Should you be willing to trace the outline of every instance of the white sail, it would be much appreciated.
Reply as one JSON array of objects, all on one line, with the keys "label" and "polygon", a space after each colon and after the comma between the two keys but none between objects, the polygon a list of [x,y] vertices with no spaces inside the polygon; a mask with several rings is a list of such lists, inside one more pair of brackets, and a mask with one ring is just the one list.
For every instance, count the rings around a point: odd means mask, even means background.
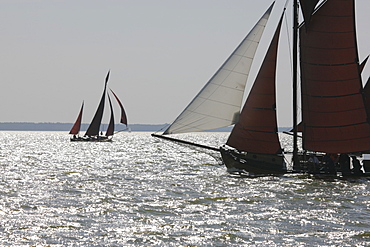
[{"label": "white sail", "polygon": [[246,83],[255,53],[266,25],[268,19],[272,10],[273,3],[254,27],[225,62],[192,101],[163,134],[171,134],[193,132],[213,129],[228,126],[237,122],[241,107]]}]

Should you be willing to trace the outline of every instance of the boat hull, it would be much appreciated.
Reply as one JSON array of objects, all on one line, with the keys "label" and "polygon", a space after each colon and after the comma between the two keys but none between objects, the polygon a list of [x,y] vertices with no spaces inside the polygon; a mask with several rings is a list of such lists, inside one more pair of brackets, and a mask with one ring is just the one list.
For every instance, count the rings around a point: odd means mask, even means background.
[{"label": "boat hull", "polygon": [[236,173],[234,172],[243,173],[248,173],[254,175],[279,175],[287,173],[286,167],[283,155],[277,155],[246,153],[239,153],[233,150],[221,148],[220,150],[223,161],[229,173]]},{"label": "boat hull", "polygon": [[110,138],[102,136],[100,138],[100,136],[98,137],[74,137],[70,138],[70,141],[73,142],[112,142],[112,138]]},{"label": "boat hull", "polygon": [[348,167],[348,171],[343,171],[339,162],[337,161],[334,162],[334,169],[330,172],[326,163],[322,161],[325,154],[319,153],[315,153],[315,155],[318,159],[318,163],[309,162],[309,155],[305,154],[299,154],[298,157],[300,165],[300,170],[296,171],[296,173],[308,174],[318,178],[334,177],[339,178],[353,178],[370,177],[370,166],[366,163],[370,163],[367,160],[363,161],[363,167],[361,168],[361,172],[356,172]]}]

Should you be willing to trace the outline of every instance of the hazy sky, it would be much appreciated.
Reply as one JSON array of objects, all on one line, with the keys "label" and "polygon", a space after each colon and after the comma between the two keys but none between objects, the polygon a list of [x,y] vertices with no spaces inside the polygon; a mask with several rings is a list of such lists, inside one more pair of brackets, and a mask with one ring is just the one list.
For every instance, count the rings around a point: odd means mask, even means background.
[{"label": "hazy sky", "polygon": [[[111,70],[109,85],[120,98],[127,112],[129,123],[155,124],[172,122],[193,98],[249,31],[272,2],[272,0],[65,0],[1,0],[0,16],[1,92],[0,103],[1,107],[0,122],[72,122],[76,119],[81,103],[85,101],[83,123],[90,122],[100,100],[106,73]],[[278,119],[281,126],[291,126],[291,75],[287,36],[291,34],[291,27],[283,27],[282,32],[280,53],[285,53],[279,64],[278,83]],[[370,53],[370,34],[368,30],[370,1],[357,0],[358,41],[361,60]],[[271,37],[286,0],[277,0],[264,37]],[[261,43],[257,54],[264,54],[269,40]],[[289,6],[286,22],[291,23],[291,7]],[[364,72],[365,79],[370,75],[370,69],[366,68]],[[249,77],[248,86],[250,86],[256,72]],[[257,56],[256,63],[261,62],[262,56]]]}]

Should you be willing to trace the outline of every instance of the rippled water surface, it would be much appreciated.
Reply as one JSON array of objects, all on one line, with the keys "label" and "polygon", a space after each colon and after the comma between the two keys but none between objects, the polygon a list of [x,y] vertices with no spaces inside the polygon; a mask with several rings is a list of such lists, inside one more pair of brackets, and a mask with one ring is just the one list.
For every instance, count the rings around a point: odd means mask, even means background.
[{"label": "rippled water surface", "polygon": [[[1,171],[0,190],[0,246],[221,246],[370,246],[370,188],[368,179],[346,180],[326,180],[295,176],[244,178],[230,176],[217,160],[210,156],[191,149],[152,138],[149,133],[121,133],[116,136],[113,143],[70,143],[67,134],[63,132],[0,132],[0,167]],[[228,133],[200,133],[187,135],[188,139],[215,146],[224,142]]]}]

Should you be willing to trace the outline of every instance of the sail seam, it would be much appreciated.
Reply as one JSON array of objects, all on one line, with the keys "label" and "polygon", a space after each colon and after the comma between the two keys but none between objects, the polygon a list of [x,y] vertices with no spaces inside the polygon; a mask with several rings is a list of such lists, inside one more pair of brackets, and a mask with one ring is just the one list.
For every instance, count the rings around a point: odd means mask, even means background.
[{"label": "sail seam", "polygon": [[222,70],[230,72],[237,74],[245,75],[246,76],[250,74],[248,73],[244,73],[240,72],[230,69],[223,68]]},{"label": "sail seam", "polygon": [[[222,118],[216,117],[211,115],[198,113],[199,112],[189,110],[190,112],[201,115],[202,116],[210,117],[214,119],[220,119],[221,120],[230,122],[230,120]],[[182,126],[186,126],[188,125],[184,125]]]},{"label": "sail seam", "polygon": [[[199,128],[195,126],[194,126],[191,124],[178,124],[178,127],[175,129],[178,130],[185,128],[191,127],[197,130],[198,131],[206,131],[205,129]],[[229,126],[230,125],[226,125],[222,126],[214,128],[215,129]],[[173,132],[168,132],[170,133],[166,133],[169,134],[173,134]],[[178,133],[177,131],[176,133]],[[181,133],[180,131],[179,133]]]},{"label": "sail seam", "polygon": [[[253,60],[253,57],[244,55],[245,54],[240,54],[234,53],[233,56],[235,57],[244,58],[242,57],[247,58]],[[258,44],[258,42],[252,41],[253,42],[257,44]],[[247,46],[250,47],[250,45]]]},{"label": "sail seam", "polygon": [[344,63],[340,64],[322,64],[312,63],[302,62],[302,63],[310,65],[321,66],[345,66],[350,65],[357,64],[357,62]]},{"label": "sail seam", "polygon": [[243,130],[251,132],[266,133],[278,133],[275,131],[267,131],[255,130],[243,128]]},{"label": "sail seam", "polygon": [[[370,136],[362,136],[362,137],[347,139],[342,139],[340,140],[341,142],[344,141],[359,140],[365,139],[369,139],[370,137]],[[338,142],[339,140],[331,139],[327,139],[329,140],[325,140],[319,141],[321,140],[315,140],[314,142],[318,143],[333,142],[333,141]],[[367,150],[359,150],[357,151],[352,151],[354,152],[369,151]]]},{"label": "sail seam", "polygon": [[[233,90],[238,91],[244,92],[244,89],[240,89],[232,87],[226,86],[222,84],[218,84],[212,83],[214,85],[218,87],[221,87]],[[215,92],[212,92],[212,96],[213,94]],[[205,97],[201,97],[204,98],[205,100]],[[209,97],[211,97],[210,95]]]},{"label": "sail seam", "polygon": [[[230,104],[228,104],[222,101],[213,100],[209,98],[199,97],[199,98],[207,100],[213,102],[219,103],[225,105],[236,107],[240,107],[238,105]],[[190,112],[197,112],[192,110],[191,110],[189,109]]]},{"label": "sail seam", "polygon": [[338,31],[334,32],[326,31],[312,31],[311,29],[311,33],[315,33],[326,34],[350,34],[353,32],[351,31],[344,31],[342,32]]},{"label": "sail seam", "polygon": [[334,128],[349,127],[358,125],[367,124],[369,123],[367,122],[362,122],[358,123],[346,125],[342,125],[330,126],[317,126],[307,125],[307,127],[320,129],[325,128]]},{"label": "sail seam", "polygon": [[253,107],[249,107],[252,109],[263,110],[274,111],[277,109],[273,108],[267,108]]},{"label": "sail seam", "polygon": [[[330,96],[318,96],[307,94],[302,94],[309,97],[318,98],[336,98],[347,97],[354,96],[359,94],[361,93],[355,93],[351,94],[342,95]],[[363,108],[358,108],[361,109]]]},{"label": "sail seam", "polygon": [[354,78],[348,78],[341,80],[324,80],[326,81],[320,80],[316,80],[308,78],[305,80],[308,80],[312,82],[321,83],[332,83],[343,82],[347,82],[353,80],[357,80],[360,78],[356,77],[352,77]]}]

